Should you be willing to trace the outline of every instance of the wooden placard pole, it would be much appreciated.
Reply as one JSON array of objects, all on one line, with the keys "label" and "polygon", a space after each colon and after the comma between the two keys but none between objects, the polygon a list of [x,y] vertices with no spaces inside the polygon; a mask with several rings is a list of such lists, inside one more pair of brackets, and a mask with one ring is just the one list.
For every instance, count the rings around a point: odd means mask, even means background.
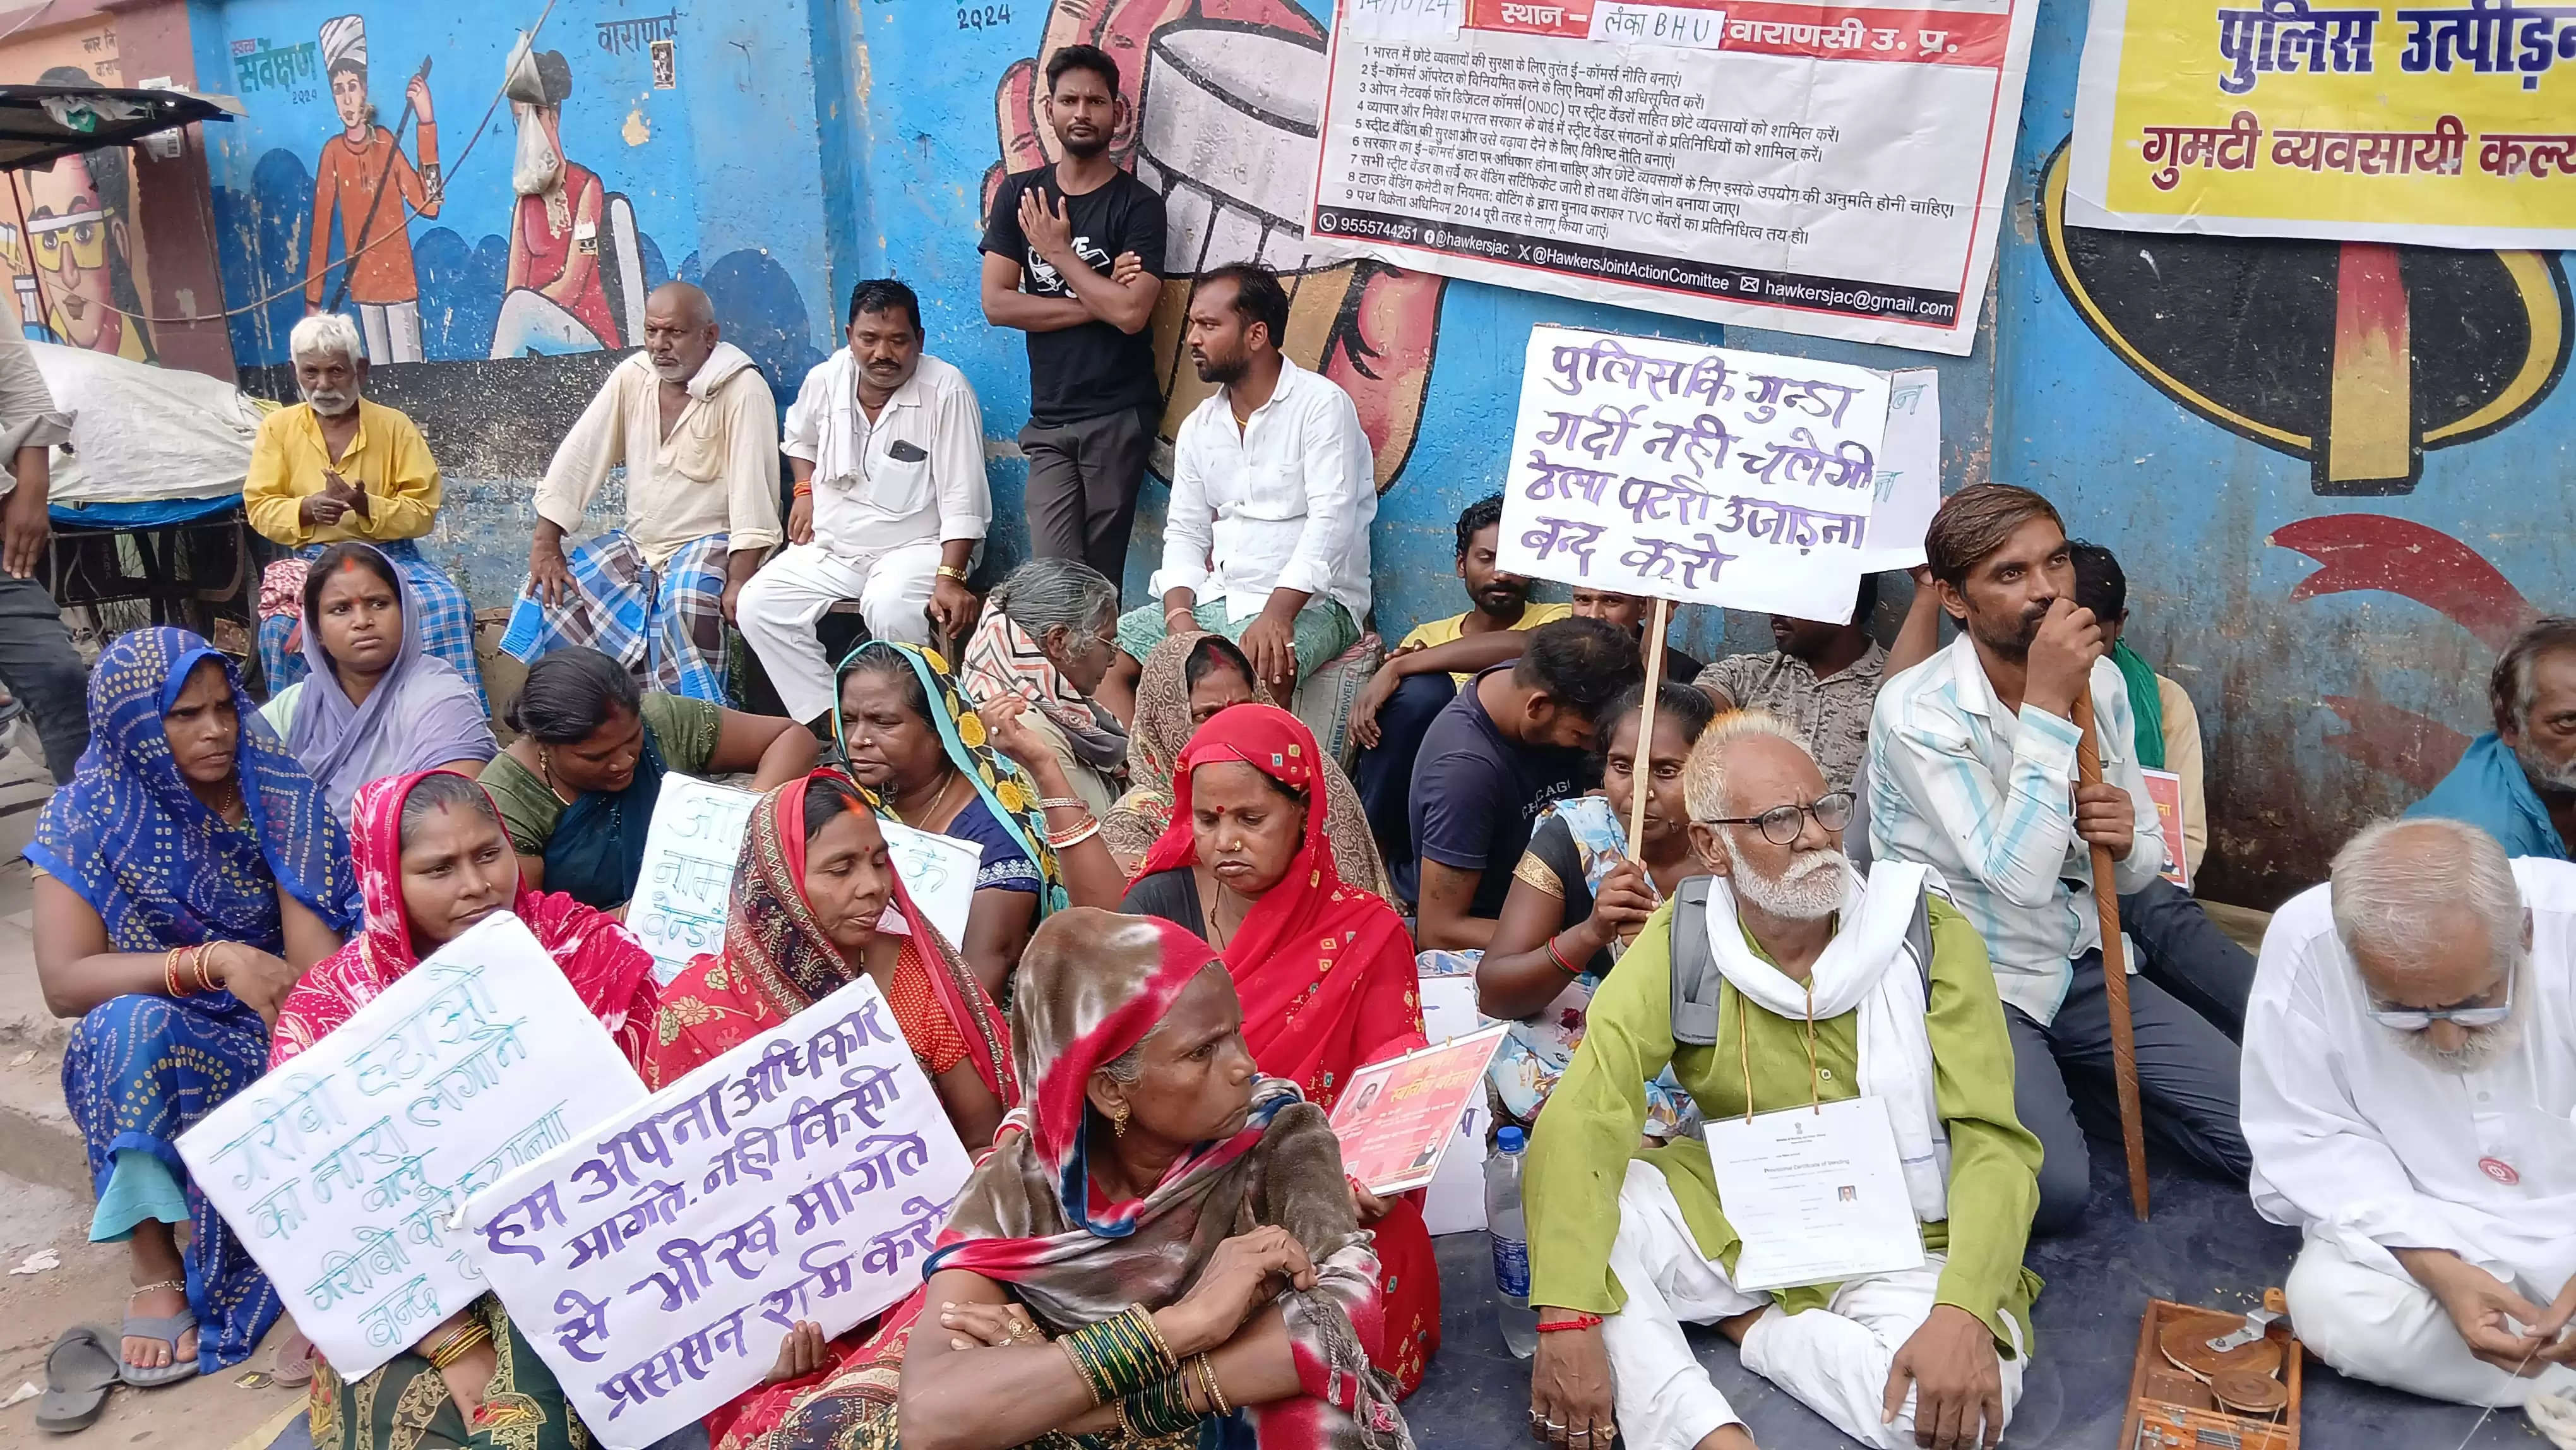
[{"label": "wooden placard pole", "polygon": [[[2149,1197],[2133,1027],[2112,857],[2108,846],[2093,844],[2090,848],[2095,910],[2099,920],[2102,964],[2111,1032],[2117,1103],[2134,1213],[2141,1222],[2149,1218]],[[2101,761],[2089,679],[2077,691],[2073,718],[2081,733],[2077,757],[2079,786],[2102,784]]]},{"label": "wooden placard pole", "polygon": [[1670,608],[1669,600],[1654,599],[1646,638],[1645,683],[1639,714],[1637,739],[1632,758],[1632,798],[1627,825],[1627,854],[1642,865],[1642,816],[1652,783],[1651,752]]}]

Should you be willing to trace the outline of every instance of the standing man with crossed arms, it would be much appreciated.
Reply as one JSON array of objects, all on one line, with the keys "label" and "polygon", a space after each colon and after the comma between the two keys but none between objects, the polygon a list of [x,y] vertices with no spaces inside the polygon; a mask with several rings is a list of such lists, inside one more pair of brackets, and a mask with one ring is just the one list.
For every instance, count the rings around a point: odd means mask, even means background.
[{"label": "standing man with crossed arms", "polygon": [[1163,407],[1148,326],[1161,291],[1166,225],[1162,196],[1117,167],[1108,150],[1128,115],[1115,60],[1095,46],[1063,46],[1047,59],[1045,111],[1063,157],[1056,164],[1006,176],[993,199],[983,239],[982,306],[990,324],[1028,333],[1032,412],[1018,439],[1030,463],[1026,497],[1034,555],[1082,559],[1114,583],[1122,581],[1137,496]]}]

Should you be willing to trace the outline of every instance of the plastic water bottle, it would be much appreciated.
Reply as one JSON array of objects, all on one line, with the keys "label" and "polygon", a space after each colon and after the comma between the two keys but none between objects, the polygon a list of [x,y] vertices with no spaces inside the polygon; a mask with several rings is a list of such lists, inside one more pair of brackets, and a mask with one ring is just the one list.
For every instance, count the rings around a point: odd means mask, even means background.
[{"label": "plastic water bottle", "polygon": [[1496,1288],[1498,1318],[1505,1344],[1516,1358],[1528,1359],[1534,1354],[1537,1340],[1537,1317],[1529,1302],[1530,1266],[1521,1190],[1525,1142],[1524,1130],[1514,1125],[1499,1130],[1496,1153],[1485,1164],[1485,1201]]}]

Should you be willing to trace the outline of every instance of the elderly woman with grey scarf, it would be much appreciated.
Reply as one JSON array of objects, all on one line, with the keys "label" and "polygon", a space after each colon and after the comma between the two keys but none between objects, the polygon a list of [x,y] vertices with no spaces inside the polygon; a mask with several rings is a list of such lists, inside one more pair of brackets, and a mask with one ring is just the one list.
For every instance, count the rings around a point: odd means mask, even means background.
[{"label": "elderly woman with grey scarf", "polygon": [[1095,819],[1105,818],[1127,784],[1128,728],[1093,696],[1116,657],[1117,586],[1088,565],[1071,559],[1041,558],[1020,565],[993,590],[961,657],[958,687],[979,708],[1015,695],[1034,707],[1021,715],[1055,754],[1069,783]]}]

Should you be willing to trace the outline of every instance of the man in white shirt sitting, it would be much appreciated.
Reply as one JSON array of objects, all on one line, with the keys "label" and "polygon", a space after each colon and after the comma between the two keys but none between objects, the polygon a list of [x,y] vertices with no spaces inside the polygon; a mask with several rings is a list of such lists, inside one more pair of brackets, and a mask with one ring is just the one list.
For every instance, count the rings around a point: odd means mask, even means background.
[{"label": "man in white shirt sitting", "polygon": [[[725,699],[726,622],[738,614],[741,591],[779,536],[776,472],[777,420],[771,391],[747,353],[723,340],[711,301],[696,285],[673,280],[653,290],[646,301],[644,347],[618,364],[557,450],[536,493],[530,572],[499,649],[530,665],[557,648],[587,645],[619,658],[643,685],[664,692],[719,703]],[[582,530],[587,508],[614,467],[625,466],[626,523],[566,550],[564,541]]]},{"label": "man in white shirt sitting", "polygon": [[743,591],[737,622],[792,718],[809,722],[832,708],[832,675],[814,624],[837,601],[855,598],[873,638],[931,644],[933,630],[956,637],[972,622],[978,602],[965,583],[971,558],[987,531],[991,513],[979,402],[962,372],[925,351],[917,297],[899,280],[862,281],[852,292],[846,347],[809,372],[787,416],[782,444],[796,483],[785,549],[763,566]]},{"label": "man in white shirt sitting", "polygon": [[1204,629],[1236,640],[1277,699],[1289,701],[1297,683],[1356,643],[1370,600],[1369,529],[1377,511],[1372,452],[1350,397],[1320,374],[1298,367],[1279,351],[1290,309],[1276,274],[1254,264],[1236,262],[1202,274],[1192,294],[1185,336],[1199,378],[1221,385],[1178,429],[1162,562],[1150,586],[1161,602],[1130,611],[1119,620],[1115,695],[1130,694],[1143,657],[1171,630]]},{"label": "man in white shirt sitting", "polygon": [[2274,916],[2263,942],[2243,1039],[2243,1128],[2253,1156],[2252,1201],[2266,1219],[2303,1228],[2307,1240],[2286,1282],[2287,1304],[2302,1342],[2340,1372],[2428,1397],[2486,1406],[2521,1406],[2556,1445],[2576,1445],[2576,1338],[2562,1335],[2576,1311],[2576,965],[2576,864],[2507,857],[2479,828],[2447,819],[2406,819],[2368,826],[2335,857],[2329,882],[2297,896]]}]

